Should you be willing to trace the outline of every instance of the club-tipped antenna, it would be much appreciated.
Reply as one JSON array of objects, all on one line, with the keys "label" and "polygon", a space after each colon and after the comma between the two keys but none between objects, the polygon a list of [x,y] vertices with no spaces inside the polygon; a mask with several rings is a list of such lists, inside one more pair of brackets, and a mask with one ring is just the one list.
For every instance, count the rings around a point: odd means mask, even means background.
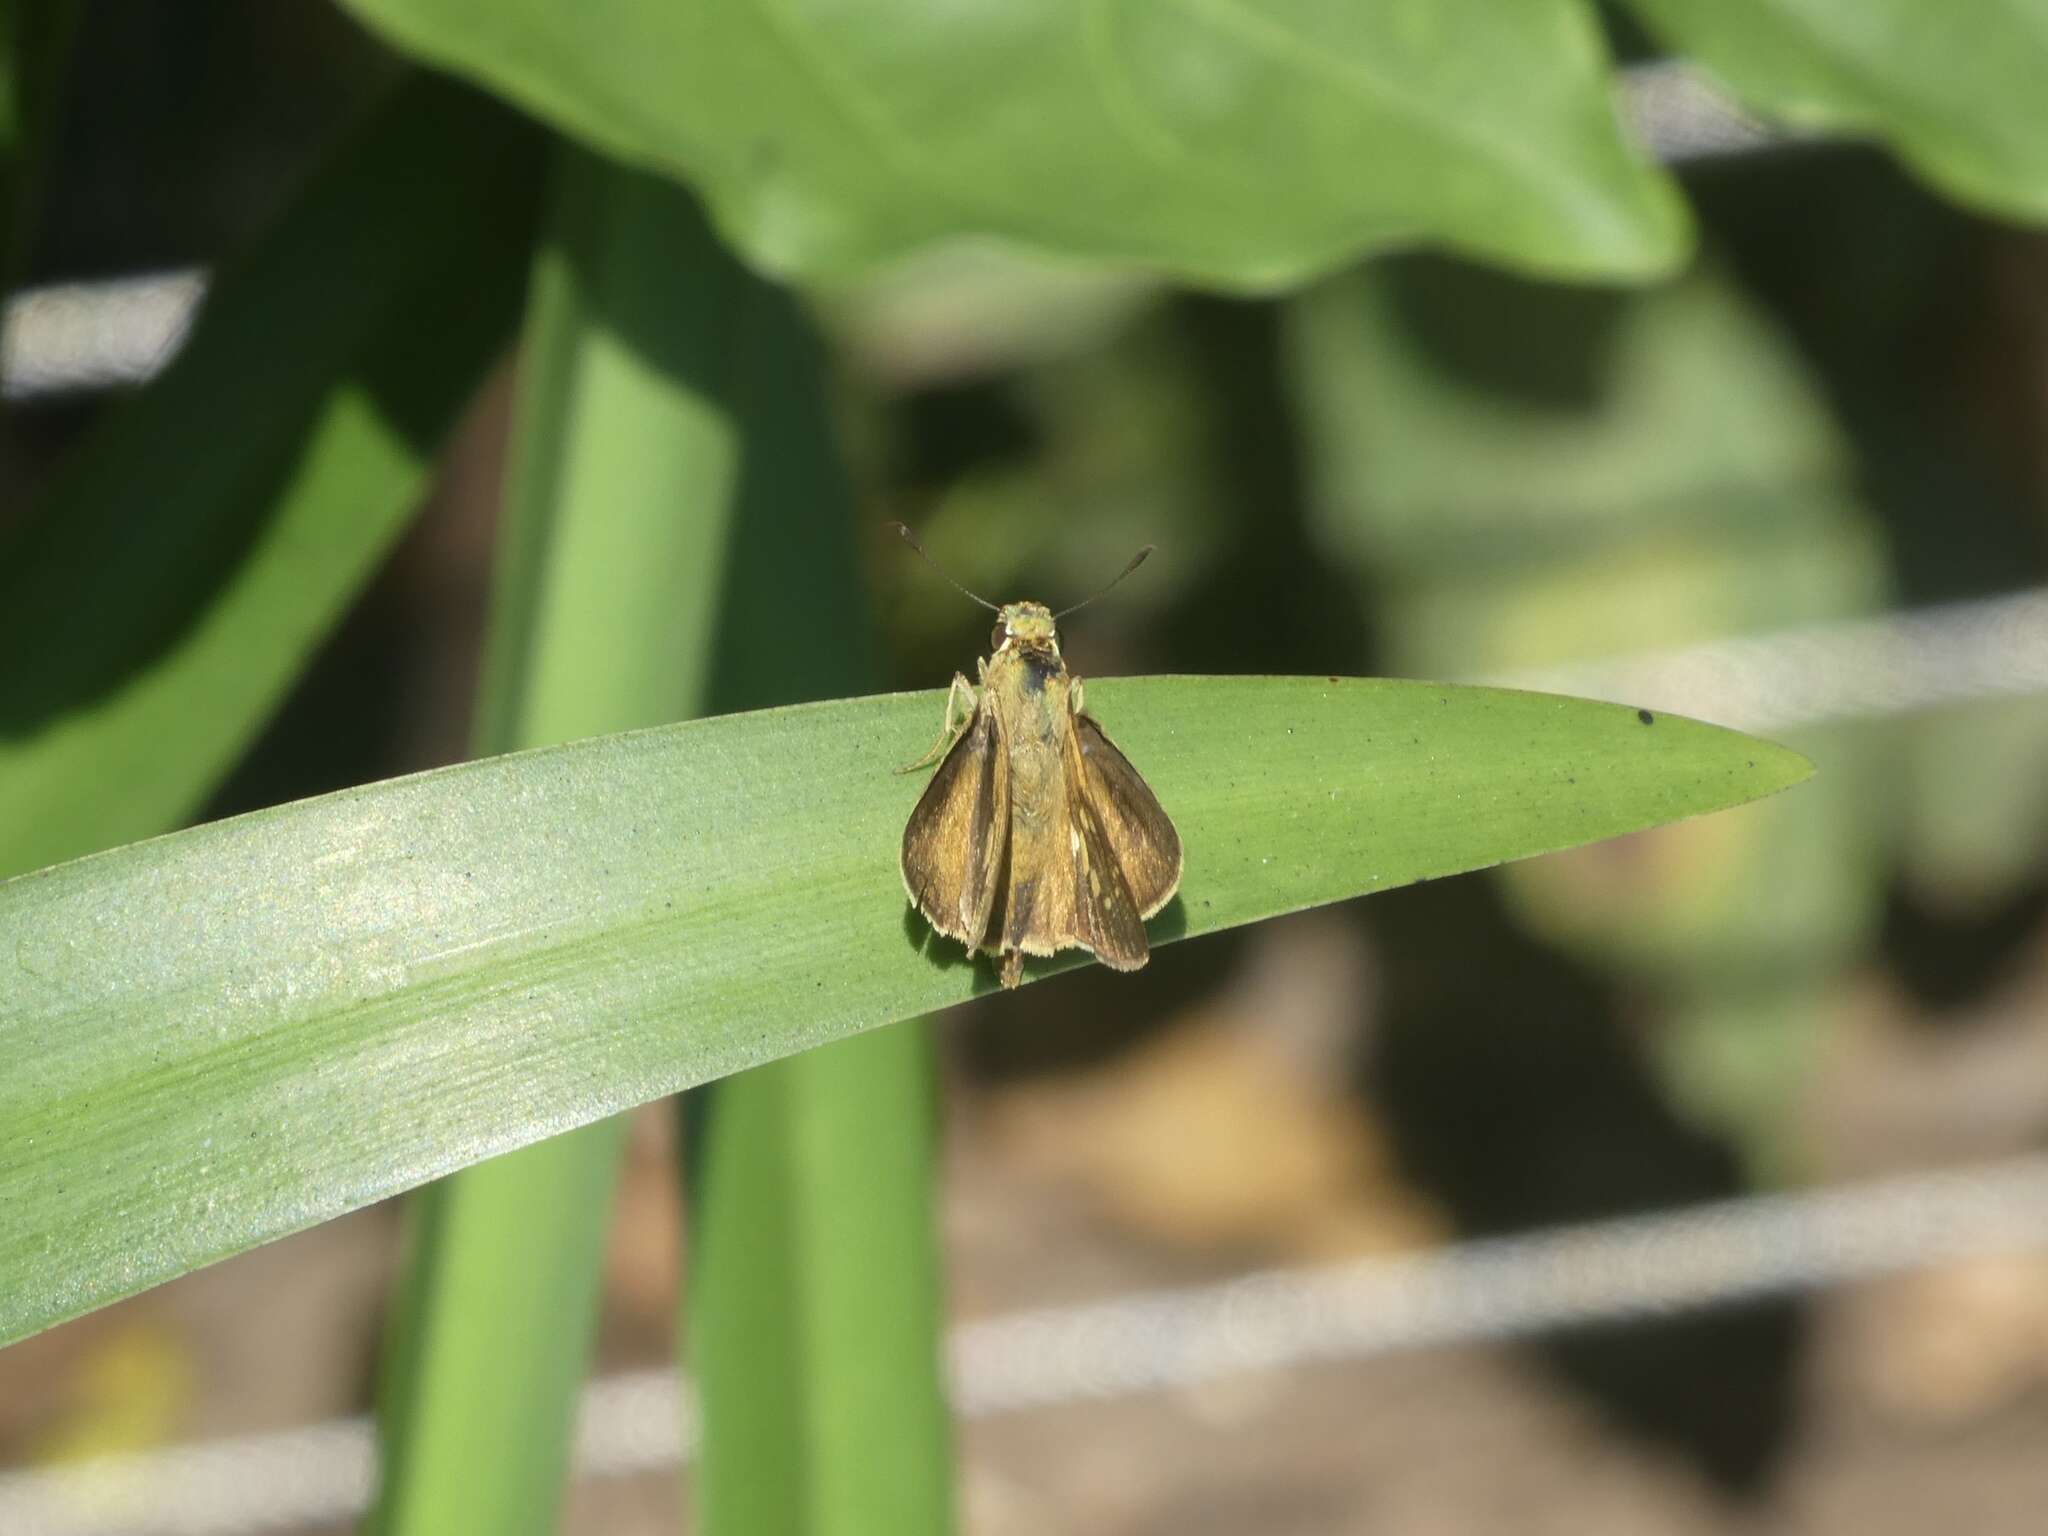
[{"label": "club-tipped antenna", "polygon": [[1055,619],[1063,618],[1103,597],[1137,569],[1153,552],[1156,546],[1148,544],[1137,551],[1124,568],[1106,585],[1088,597],[1054,615]]},{"label": "club-tipped antenna", "polygon": [[999,607],[969,590],[938,565],[920,544],[908,526],[897,520],[887,525],[897,533],[909,547],[950,585],[974,602],[993,612],[1001,612]]}]

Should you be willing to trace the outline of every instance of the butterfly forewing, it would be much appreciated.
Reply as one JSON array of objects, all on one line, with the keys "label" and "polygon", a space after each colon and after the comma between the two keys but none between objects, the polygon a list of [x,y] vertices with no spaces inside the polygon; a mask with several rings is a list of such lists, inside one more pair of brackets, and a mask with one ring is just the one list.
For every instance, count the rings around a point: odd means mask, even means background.
[{"label": "butterfly forewing", "polygon": [[906,823],[901,852],[902,876],[911,900],[939,933],[964,942],[971,951],[982,944],[994,906],[1010,822],[1009,767],[995,713],[984,694],[968,727],[947,753]]},{"label": "butterfly forewing", "polygon": [[1183,854],[1177,831],[1147,784],[1091,717],[1081,713],[1074,718],[1074,741],[1085,794],[1070,786],[1068,799],[1091,805],[1099,816],[1101,831],[1142,918],[1149,918],[1163,908],[1177,890],[1183,867]]}]

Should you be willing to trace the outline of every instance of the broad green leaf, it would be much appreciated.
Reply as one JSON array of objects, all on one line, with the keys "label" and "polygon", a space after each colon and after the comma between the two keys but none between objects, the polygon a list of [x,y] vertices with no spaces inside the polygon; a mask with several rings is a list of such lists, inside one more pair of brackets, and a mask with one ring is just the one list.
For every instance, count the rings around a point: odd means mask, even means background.
[{"label": "broad green leaf", "polygon": [[1216,285],[1272,288],[1389,243],[1431,242],[1541,273],[1642,278],[1670,269],[1686,245],[1684,212],[1669,185],[1622,140],[1597,25],[1582,0],[1391,0],[1348,7],[1289,0],[1049,0],[1027,5],[934,6],[907,0],[622,0],[594,9],[527,0],[348,0],[353,9],[410,52],[474,78],[607,151],[693,182],[730,240],[766,270],[812,278],[842,275],[946,236],[993,237],[1057,255],[1141,266]]},{"label": "broad green leaf", "polygon": [[540,136],[511,113],[463,88],[423,79],[406,84],[316,180],[268,239],[218,281],[188,345],[154,383],[83,442],[26,534],[0,553],[0,871],[20,871],[160,831],[191,815],[247,745],[414,511],[441,438],[515,323],[533,217]]},{"label": "broad green leaf", "polygon": [[[993,981],[910,915],[896,870],[898,837],[921,783],[891,770],[928,745],[943,699],[934,690],[733,715],[468,764],[252,813],[0,883],[0,1340],[14,1338],[240,1250],[658,1096],[973,996]],[[1188,864],[1181,895],[1152,925],[1162,942],[1731,806],[1799,781],[1811,768],[1799,755],[1710,725],[1553,696],[1369,679],[1168,677],[1090,681],[1091,708],[1150,779],[1182,830]]]},{"label": "broad green leaf", "polygon": [[2048,0],[1978,0],[1964,8],[1912,0],[1630,0],[1636,11],[1676,49],[1695,57],[1752,107],[1798,126],[1881,136],[1924,177],[1960,198],[2004,214],[2038,221],[2048,215]]}]

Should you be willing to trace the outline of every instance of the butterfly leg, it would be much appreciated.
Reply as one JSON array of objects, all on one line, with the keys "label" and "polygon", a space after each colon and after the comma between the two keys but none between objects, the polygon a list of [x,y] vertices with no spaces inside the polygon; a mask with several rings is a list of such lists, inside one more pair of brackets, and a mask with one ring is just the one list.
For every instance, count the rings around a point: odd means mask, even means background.
[{"label": "butterfly leg", "polygon": [[[972,720],[976,704],[974,690],[962,674],[956,673],[949,688],[941,731],[932,748],[919,759],[894,770],[900,774],[910,773],[938,761],[950,748]],[[954,703],[964,695],[965,709],[956,722]]]}]

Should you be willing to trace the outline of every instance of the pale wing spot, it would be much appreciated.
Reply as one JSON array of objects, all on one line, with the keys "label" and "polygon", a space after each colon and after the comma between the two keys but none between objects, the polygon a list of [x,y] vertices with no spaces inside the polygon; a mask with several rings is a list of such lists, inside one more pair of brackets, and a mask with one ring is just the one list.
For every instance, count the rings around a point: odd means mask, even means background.
[{"label": "pale wing spot", "polygon": [[1069,830],[1069,839],[1070,855],[1078,855],[1081,847],[1081,841],[1078,829],[1070,825]]}]

